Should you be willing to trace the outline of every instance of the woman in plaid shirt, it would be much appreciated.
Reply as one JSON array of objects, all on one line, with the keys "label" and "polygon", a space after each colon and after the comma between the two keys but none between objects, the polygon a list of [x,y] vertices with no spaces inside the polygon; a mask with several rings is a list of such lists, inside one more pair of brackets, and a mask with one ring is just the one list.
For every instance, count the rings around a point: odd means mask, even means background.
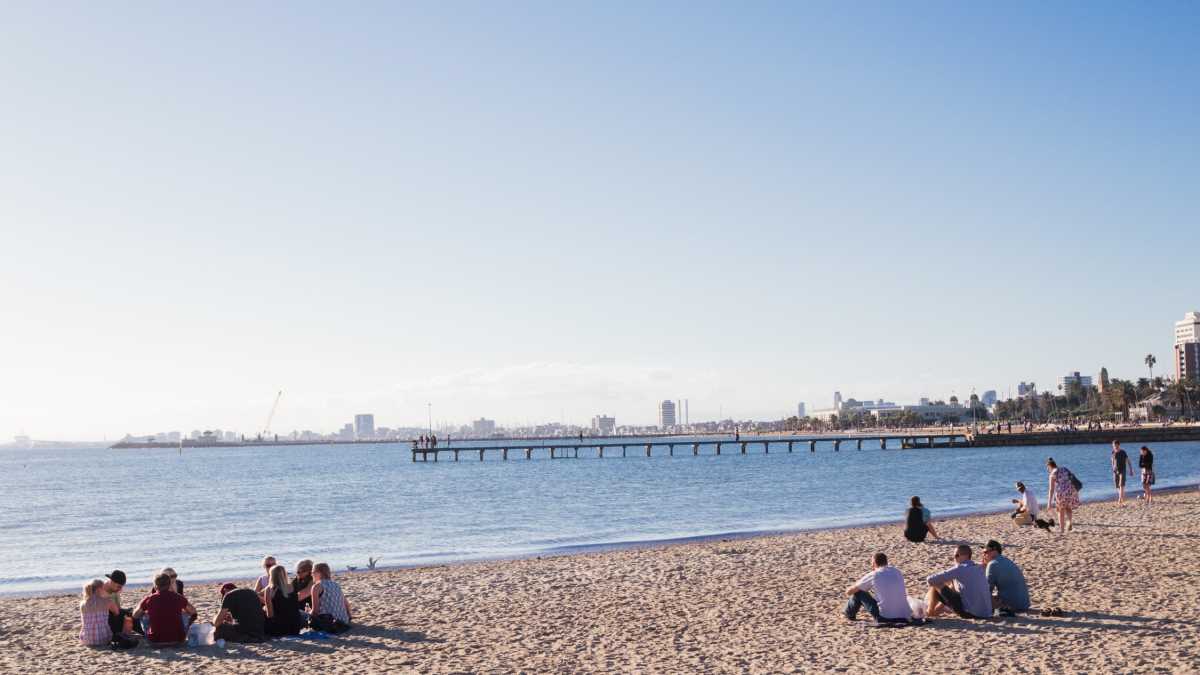
[{"label": "woman in plaid shirt", "polygon": [[113,639],[112,631],[109,625],[108,616],[120,613],[117,606],[104,590],[104,581],[100,579],[95,579],[83,587],[83,597],[80,607],[82,626],[80,637],[82,644],[90,646],[97,646],[108,645]]}]

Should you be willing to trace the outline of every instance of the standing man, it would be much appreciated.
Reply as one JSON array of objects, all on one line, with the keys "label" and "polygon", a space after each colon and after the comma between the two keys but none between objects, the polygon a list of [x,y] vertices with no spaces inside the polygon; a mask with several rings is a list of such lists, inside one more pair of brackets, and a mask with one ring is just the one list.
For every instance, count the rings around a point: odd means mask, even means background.
[{"label": "standing man", "polygon": [[981,557],[986,567],[986,576],[990,589],[996,593],[992,599],[994,606],[998,608],[1002,615],[1009,615],[1029,610],[1030,604],[1027,584],[1021,569],[1008,558],[1002,555],[1002,545],[994,540],[988,540]]},{"label": "standing man", "polygon": [[910,610],[905,589],[903,575],[898,569],[889,565],[886,554],[879,552],[874,554],[870,571],[845,591],[848,599],[845,609],[845,614],[848,620],[854,621],[860,608],[865,607],[875,621],[907,621],[910,617]]},{"label": "standing man", "polygon": [[1121,448],[1119,441],[1114,440],[1112,443],[1111,464],[1114,480],[1114,485],[1118,491],[1118,504],[1124,504],[1125,495],[1126,475],[1133,476],[1132,464],[1129,460],[1127,453]]}]

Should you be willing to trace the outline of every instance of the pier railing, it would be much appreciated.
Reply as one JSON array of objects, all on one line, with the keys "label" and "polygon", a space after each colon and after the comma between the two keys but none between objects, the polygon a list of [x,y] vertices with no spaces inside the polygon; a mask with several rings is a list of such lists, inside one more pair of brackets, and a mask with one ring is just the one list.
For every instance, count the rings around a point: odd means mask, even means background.
[{"label": "pier railing", "polygon": [[440,456],[445,455],[458,462],[462,455],[469,457],[476,456],[481,462],[490,454],[508,461],[512,452],[516,458],[533,459],[535,455],[551,459],[580,458],[583,450],[583,457],[605,458],[615,456],[619,449],[621,457],[628,457],[631,450],[646,457],[658,455],[675,456],[677,449],[683,454],[690,452],[693,456],[732,454],[770,454],[772,447],[784,452],[793,453],[797,446],[816,453],[818,443],[832,445],[832,451],[839,452],[843,443],[853,443],[856,450],[862,450],[864,442],[869,444],[878,443],[881,449],[889,449],[889,441],[895,449],[964,447],[970,444],[968,435],[961,433],[925,434],[860,435],[837,437],[768,437],[692,440],[676,438],[662,439],[649,438],[599,442],[595,441],[566,439],[552,443],[528,443],[515,439],[496,444],[452,447],[412,447],[412,461],[438,461]]}]

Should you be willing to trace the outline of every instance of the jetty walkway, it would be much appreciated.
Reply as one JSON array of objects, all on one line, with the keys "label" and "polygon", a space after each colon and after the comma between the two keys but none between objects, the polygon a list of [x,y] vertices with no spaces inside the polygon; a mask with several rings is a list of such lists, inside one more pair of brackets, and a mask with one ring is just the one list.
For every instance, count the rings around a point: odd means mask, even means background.
[{"label": "jetty walkway", "polygon": [[922,433],[917,435],[903,434],[828,436],[782,436],[696,440],[687,438],[634,438],[616,441],[597,441],[566,439],[552,443],[529,443],[520,439],[512,439],[490,444],[454,447],[412,447],[412,461],[437,461],[442,454],[458,462],[461,455],[476,456],[482,462],[489,453],[508,461],[510,452],[529,460],[536,455],[550,459],[578,458],[583,457],[602,458],[615,455],[619,448],[621,457],[627,457],[631,448],[651,458],[657,449],[659,455],[675,456],[677,447],[682,452],[690,451],[695,457],[701,454],[722,455],[722,449],[727,448],[744,455],[751,450],[761,450],[763,454],[770,454],[772,447],[780,451],[793,452],[797,446],[816,452],[818,443],[831,444],[833,451],[840,451],[842,443],[853,443],[859,451],[865,443],[878,443],[881,449],[889,449],[889,441],[897,449],[966,447],[972,443],[966,433]]}]

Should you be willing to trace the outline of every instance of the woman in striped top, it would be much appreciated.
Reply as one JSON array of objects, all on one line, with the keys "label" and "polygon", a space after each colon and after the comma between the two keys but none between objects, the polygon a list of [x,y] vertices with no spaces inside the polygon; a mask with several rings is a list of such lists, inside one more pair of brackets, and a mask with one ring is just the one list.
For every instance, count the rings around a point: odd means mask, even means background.
[{"label": "woman in striped top", "polygon": [[327,563],[319,563],[313,567],[313,575],[315,579],[311,594],[313,610],[312,614],[314,627],[324,630],[332,630],[337,633],[349,628],[351,623],[351,610],[339,584],[331,579],[331,569]]}]

